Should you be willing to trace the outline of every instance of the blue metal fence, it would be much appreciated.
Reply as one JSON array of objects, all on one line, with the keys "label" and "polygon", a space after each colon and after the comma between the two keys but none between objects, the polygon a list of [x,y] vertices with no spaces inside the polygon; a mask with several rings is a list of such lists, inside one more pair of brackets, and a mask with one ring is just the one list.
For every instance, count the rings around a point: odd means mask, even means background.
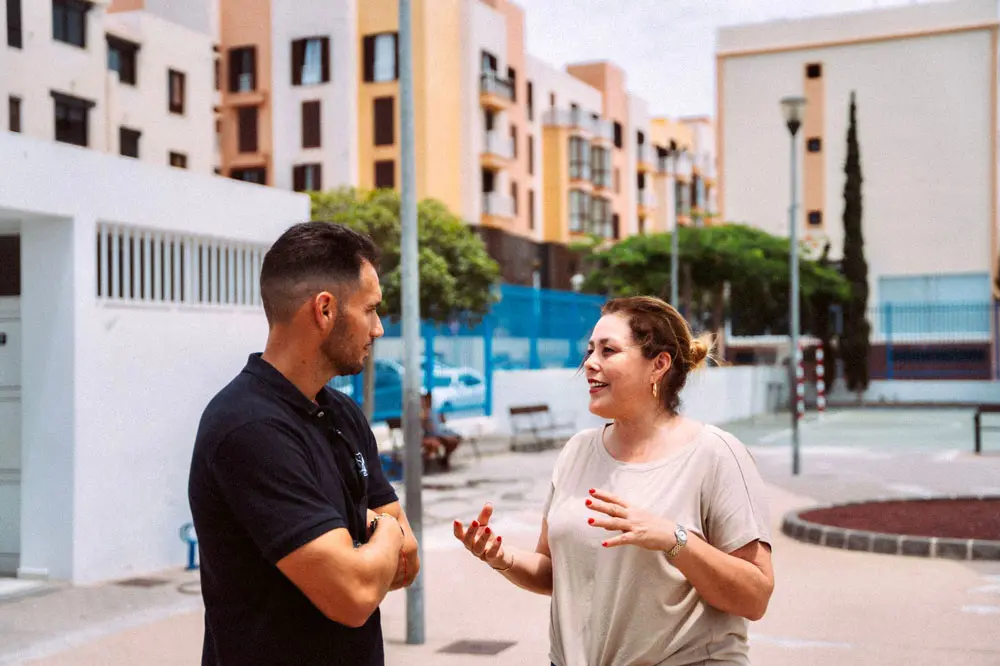
[{"label": "blue metal fence", "polygon": [[[459,320],[445,325],[423,322],[421,334],[422,386],[430,391],[435,408],[445,413],[461,415],[491,414],[493,373],[502,370],[577,367],[582,360],[591,330],[599,318],[605,298],[597,296],[501,284],[499,288],[500,299],[485,318],[474,325]],[[400,322],[385,321],[385,336],[376,343],[375,403],[373,422],[400,417],[402,410],[403,347]],[[332,385],[350,395],[360,404],[362,400],[362,375],[334,379]]]}]

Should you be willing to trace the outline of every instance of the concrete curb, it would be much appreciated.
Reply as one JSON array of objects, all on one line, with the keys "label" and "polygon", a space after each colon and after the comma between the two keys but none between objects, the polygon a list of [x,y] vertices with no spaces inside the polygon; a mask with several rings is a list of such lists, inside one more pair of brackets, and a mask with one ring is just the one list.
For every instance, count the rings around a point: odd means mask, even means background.
[{"label": "concrete curb", "polygon": [[871,500],[824,505],[798,509],[785,515],[781,529],[782,533],[796,540],[816,545],[855,551],[894,555],[940,558],[967,561],[1000,561],[1000,540],[962,539],[881,533],[830,526],[801,519],[801,514],[817,510],[883,502],[916,502],[932,500],[998,500],[1000,496],[990,495],[942,495],[913,498],[896,498],[888,497]]}]

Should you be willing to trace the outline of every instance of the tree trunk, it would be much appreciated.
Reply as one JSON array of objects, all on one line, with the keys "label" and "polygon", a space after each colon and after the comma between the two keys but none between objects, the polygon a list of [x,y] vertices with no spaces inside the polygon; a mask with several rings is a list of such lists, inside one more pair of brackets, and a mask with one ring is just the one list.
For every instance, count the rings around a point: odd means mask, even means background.
[{"label": "tree trunk", "polygon": [[375,376],[375,347],[373,343],[371,351],[366,359],[363,372],[362,393],[363,398],[362,403],[362,408],[365,416],[369,423],[372,421],[375,408],[374,392]]}]

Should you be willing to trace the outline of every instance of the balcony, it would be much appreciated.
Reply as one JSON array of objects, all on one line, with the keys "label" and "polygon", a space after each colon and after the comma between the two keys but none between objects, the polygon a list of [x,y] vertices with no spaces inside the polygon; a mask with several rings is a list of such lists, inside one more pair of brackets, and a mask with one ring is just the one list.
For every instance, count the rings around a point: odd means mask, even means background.
[{"label": "balcony", "polygon": [[653,152],[652,147],[648,144],[639,144],[637,147],[637,170],[640,172],[650,172],[654,171],[655,167]]},{"label": "balcony", "polygon": [[498,170],[508,168],[514,156],[513,141],[511,137],[504,136],[494,131],[485,133],[483,148],[480,158],[481,165],[492,170]]},{"label": "balcony", "polygon": [[510,80],[501,77],[498,73],[491,71],[483,71],[480,77],[480,102],[482,107],[500,111],[505,110],[511,106],[514,95],[513,86]]},{"label": "balcony", "polygon": [[570,160],[569,173],[570,186],[575,189],[581,189],[589,192],[592,188],[591,179],[591,166],[589,160],[584,160],[580,161]]},{"label": "balcony", "polygon": [[588,135],[591,139],[609,142],[613,139],[613,127],[612,122],[598,118],[594,119],[592,114],[578,108],[550,108],[543,115],[543,122],[544,126],[566,127],[578,130]]},{"label": "balcony", "polygon": [[484,225],[491,226],[504,226],[505,222],[511,220],[514,216],[514,203],[511,197],[495,192],[487,192],[482,194],[482,221]]},{"label": "balcony", "polygon": [[650,214],[656,207],[654,192],[650,189],[642,189],[637,191],[637,206],[638,214],[644,217]]}]

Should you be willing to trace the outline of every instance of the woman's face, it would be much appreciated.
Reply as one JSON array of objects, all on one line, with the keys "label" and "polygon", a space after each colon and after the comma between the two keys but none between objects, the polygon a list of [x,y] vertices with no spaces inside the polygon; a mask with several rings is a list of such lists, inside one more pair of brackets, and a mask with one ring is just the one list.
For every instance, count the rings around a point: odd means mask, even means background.
[{"label": "woman's face", "polygon": [[592,413],[604,419],[614,419],[629,415],[637,410],[656,409],[656,401],[652,394],[652,382],[654,377],[659,378],[669,365],[662,354],[660,359],[649,360],[644,357],[641,348],[635,343],[627,319],[617,313],[602,317],[593,330],[584,367],[589,386],[590,401],[589,408]]}]

